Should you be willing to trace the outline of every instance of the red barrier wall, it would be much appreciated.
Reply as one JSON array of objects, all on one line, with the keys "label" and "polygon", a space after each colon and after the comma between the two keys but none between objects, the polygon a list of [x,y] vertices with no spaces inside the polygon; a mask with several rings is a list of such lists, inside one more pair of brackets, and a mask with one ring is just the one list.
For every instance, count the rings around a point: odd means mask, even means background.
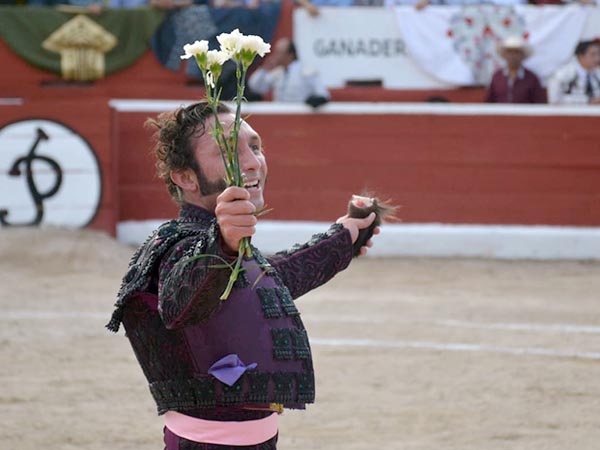
[{"label": "red barrier wall", "polygon": [[[399,215],[405,223],[433,222],[452,223],[599,226],[600,222],[600,128],[595,116],[457,115],[420,114],[297,114],[253,113],[248,121],[263,135],[269,167],[269,179],[265,200],[275,209],[268,217],[274,220],[331,220],[344,212],[349,195],[366,187],[402,206]],[[113,232],[118,221],[166,218],[176,215],[176,208],[169,198],[161,181],[155,178],[149,130],[143,127],[143,121],[159,112],[123,112],[109,109],[105,101],[90,99],[84,102],[30,101],[21,106],[0,106],[2,124],[29,118],[46,118],[60,122],[73,129],[90,143],[101,165],[103,192],[100,206],[91,226]]]},{"label": "red barrier wall", "polygon": [[[600,225],[600,129],[597,117],[530,116],[427,115],[385,114],[377,115],[291,114],[281,115],[253,114],[249,121],[263,137],[269,166],[269,180],[266,195],[267,204],[275,209],[268,218],[290,220],[329,220],[343,214],[349,195],[366,187],[402,206],[399,214],[403,221],[410,223],[428,222],[490,224]],[[121,207],[118,220],[138,220],[172,216],[175,212],[160,182],[152,178],[153,163],[149,153],[149,133],[141,127],[149,113],[115,113],[119,128],[116,146],[120,156],[119,198]]]}]

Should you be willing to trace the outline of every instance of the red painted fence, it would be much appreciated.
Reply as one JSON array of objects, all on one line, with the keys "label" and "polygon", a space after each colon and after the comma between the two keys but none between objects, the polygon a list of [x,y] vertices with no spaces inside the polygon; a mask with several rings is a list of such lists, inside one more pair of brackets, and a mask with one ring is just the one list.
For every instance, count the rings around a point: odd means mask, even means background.
[{"label": "red painted fence", "polygon": [[[275,209],[269,216],[274,220],[329,220],[343,213],[350,194],[359,192],[366,187],[401,206],[400,215],[405,223],[427,222],[489,224],[600,225],[600,131],[598,115],[566,115],[573,110],[555,110],[550,107],[528,108],[494,109],[488,106],[418,106],[404,105],[403,110],[375,114],[369,105],[356,105],[355,114],[336,113],[336,105],[331,105],[330,113],[281,113],[281,109],[251,113],[250,122],[263,137],[269,166],[269,179],[266,196],[268,204]],[[158,112],[115,112],[112,119],[119,125],[113,145],[119,156],[119,220],[140,220],[171,216],[175,212],[160,183],[154,179],[149,134],[142,126],[145,119]]]},{"label": "red painted fence", "polygon": [[[268,217],[273,220],[331,220],[344,212],[349,195],[367,188],[401,206],[400,216],[405,223],[437,222],[441,223],[600,226],[600,111],[593,109],[470,105],[364,104],[333,103],[317,113],[301,106],[258,105],[251,107],[249,121],[263,137],[269,166],[269,178],[266,195],[267,203],[275,209]],[[114,232],[116,222],[170,217],[177,213],[161,182],[155,177],[149,130],[143,127],[144,120],[179,104],[173,103],[149,107],[135,103],[133,112],[126,101],[115,101],[111,109],[106,100],[92,99],[80,100],[29,100],[20,105],[0,106],[0,126],[19,120],[38,118],[54,120],[71,128],[90,144],[100,164],[103,189],[100,205],[90,226]],[[3,198],[12,192],[0,192],[0,210]]]}]

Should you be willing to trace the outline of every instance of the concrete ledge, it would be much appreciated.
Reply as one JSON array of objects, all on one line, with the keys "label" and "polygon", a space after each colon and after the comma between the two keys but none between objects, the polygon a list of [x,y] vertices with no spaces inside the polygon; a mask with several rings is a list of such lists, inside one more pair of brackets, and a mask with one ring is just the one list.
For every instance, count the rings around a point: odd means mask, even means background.
[{"label": "concrete ledge", "polygon": [[[356,102],[331,102],[319,108],[315,109],[303,104],[289,103],[259,102],[251,102],[242,104],[242,110],[244,114],[291,115],[305,114],[362,115],[367,114],[424,115],[479,116],[483,115],[490,116],[600,116],[600,109],[591,105],[558,105],[490,104],[472,103],[474,104],[432,103]],[[160,111],[170,111],[182,106],[186,106],[196,101],[187,99],[173,100],[142,100],[110,99],[109,106],[120,112],[137,112],[152,113]],[[231,107],[235,107],[232,103],[228,103]]]},{"label": "concrete ledge", "polygon": [[[478,257],[498,259],[571,260],[600,260],[600,227],[513,226],[454,225],[436,224],[402,224],[384,226],[380,235],[376,237],[375,246],[369,252],[370,257],[422,256],[447,257]],[[296,243],[308,240],[313,234],[325,231],[331,224],[318,222],[272,221],[259,221],[253,243],[265,253],[270,254],[286,249]],[[136,222],[132,221],[120,222],[117,226],[117,239],[125,244],[139,245],[163,220],[158,220]]]}]

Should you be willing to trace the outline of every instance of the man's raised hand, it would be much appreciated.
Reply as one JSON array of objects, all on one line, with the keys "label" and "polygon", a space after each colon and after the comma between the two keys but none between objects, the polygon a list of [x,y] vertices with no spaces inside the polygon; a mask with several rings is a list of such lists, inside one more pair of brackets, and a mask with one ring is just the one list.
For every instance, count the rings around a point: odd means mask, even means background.
[{"label": "man's raised hand", "polygon": [[224,190],[217,198],[217,202],[215,212],[223,240],[226,246],[225,250],[233,254],[237,254],[238,249],[240,242],[243,238],[252,236],[256,230],[257,219],[254,215],[256,208],[250,201],[250,194],[245,188],[232,186]]}]

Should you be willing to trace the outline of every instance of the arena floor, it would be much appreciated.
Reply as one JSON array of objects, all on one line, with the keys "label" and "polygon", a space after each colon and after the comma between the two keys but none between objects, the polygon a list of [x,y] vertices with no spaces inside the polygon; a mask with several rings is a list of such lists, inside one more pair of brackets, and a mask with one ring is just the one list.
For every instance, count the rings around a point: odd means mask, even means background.
[{"label": "arena floor", "polygon": [[[400,449],[431,450],[597,450],[600,442],[600,262],[543,262],[440,259],[361,259],[327,285],[298,301],[312,341],[317,375],[317,403],[302,412],[288,411],[281,417],[280,448],[284,450]],[[0,425],[1,448],[18,450],[141,450],[162,449],[162,428],[140,369],[122,332],[117,336],[104,331],[119,283],[132,251],[98,233],[4,229],[0,231],[0,401],[4,412]]]}]

